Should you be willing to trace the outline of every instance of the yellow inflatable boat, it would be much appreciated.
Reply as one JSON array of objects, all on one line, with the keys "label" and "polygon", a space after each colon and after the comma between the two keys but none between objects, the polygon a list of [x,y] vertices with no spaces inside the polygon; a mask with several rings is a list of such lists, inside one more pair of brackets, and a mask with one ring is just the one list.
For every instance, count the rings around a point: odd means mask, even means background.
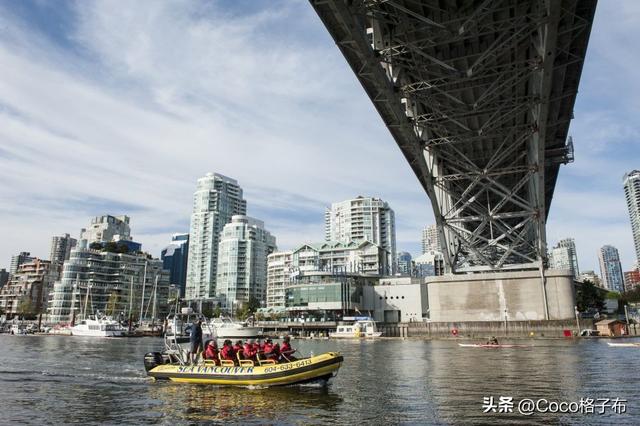
[{"label": "yellow inflatable boat", "polygon": [[336,374],[344,359],[339,353],[331,352],[283,363],[268,363],[264,361],[257,365],[250,361],[242,361],[236,366],[230,361],[223,361],[224,365],[217,365],[208,362],[192,365],[171,362],[171,358],[158,352],[145,354],[144,364],[147,374],[155,379],[165,379],[177,382],[233,386],[280,386],[323,381],[327,381]]}]

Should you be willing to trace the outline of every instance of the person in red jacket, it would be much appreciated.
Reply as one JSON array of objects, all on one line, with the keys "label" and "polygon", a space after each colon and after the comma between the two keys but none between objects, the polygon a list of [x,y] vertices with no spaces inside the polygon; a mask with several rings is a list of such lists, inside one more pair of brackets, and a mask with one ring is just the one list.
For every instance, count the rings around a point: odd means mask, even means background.
[{"label": "person in red jacket", "polygon": [[254,346],[253,342],[249,341],[248,341],[244,344],[243,349],[243,353],[244,359],[251,360],[255,358],[256,353],[254,350]]},{"label": "person in red jacket", "polygon": [[293,353],[297,351],[291,347],[290,342],[290,338],[289,336],[285,336],[280,346],[280,351],[281,357],[280,361],[293,361],[297,359],[293,356]]},{"label": "person in red jacket", "polygon": [[222,350],[220,352],[220,358],[226,360],[230,360],[235,362],[236,358],[235,352],[233,348],[231,340],[225,340],[223,346]]},{"label": "person in red jacket", "polygon": [[237,340],[235,344],[233,346],[234,351],[236,354],[240,354],[240,358],[243,359],[244,359],[244,353],[243,344],[242,340]]},{"label": "person in red jacket", "polygon": [[257,339],[252,344],[252,352],[257,355],[260,351],[260,344],[261,340],[259,338]]},{"label": "person in red jacket", "polygon": [[210,340],[206,346],[206,347],[204,355],[204,359],[208,360],[212,360],[216,365],[220,364],[217,344],[215,340]]},{"label": "person in red jacket", "polygon": [[280,353],[278,344],[273,344],[272,340],[269,337],[266,341],[264,350],[265,358],[270,359],[278,360],[280,356]]}]

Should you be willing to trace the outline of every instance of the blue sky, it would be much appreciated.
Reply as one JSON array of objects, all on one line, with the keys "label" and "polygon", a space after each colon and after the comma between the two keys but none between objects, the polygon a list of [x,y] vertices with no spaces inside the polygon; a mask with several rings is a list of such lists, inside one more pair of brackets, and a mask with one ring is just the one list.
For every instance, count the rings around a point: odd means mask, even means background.
[{"label": "blue sky", "polygon": [[[134,238],[157,256],[173,232],[187,232],[195,180],[210,170],[233,177],[244,187],[249,214],[264,221],[282,249],[323,238],[323,209],[331,203],[359,195],[375,195],[389,202],[396,212],[398,249],[418,253],[421,228],[434,220],[425,194],[337,48],[306,1],[141,1],[122,3],[90,1],[62,2],[0,0],[0,266],[8,266],[11,255],[22,250],[47,258],[50,236],[66,232],[77,235],[93,214],[130,214]],[[550,244],[568,235],[576,238],[581,270],[597,268],[596,250],[606,243],[620,248],[624,269],[630,269],[635,258],[622,187],[622,174],[640,166],[638,110],[640,106],[639,53],[636,46],[640,37],[640,1],[600,1],[571,128],[576,150],[576,162],[562,168],[550,214],[548,233]]]}]

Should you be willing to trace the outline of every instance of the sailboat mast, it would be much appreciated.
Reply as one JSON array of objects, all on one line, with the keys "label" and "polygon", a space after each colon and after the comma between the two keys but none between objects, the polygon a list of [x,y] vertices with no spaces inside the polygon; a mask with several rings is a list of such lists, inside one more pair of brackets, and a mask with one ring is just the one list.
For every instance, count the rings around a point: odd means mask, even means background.
[{"label": "sailboat mast", "polygon": [[89,284],[87,284],[85,296],[85,301],[83,309],[83,319],[86,319],[87,307],[88,300],[90,287]]},{"label": "sailboat mast", "polygon": [[133,306],[133,277],[132,275],[130,282],[130,290],[129,297],[130,301],[129,306],[129,317],[131,317]]},{"label": "sailboat mast", "polygon": [[146,283],[147,265],[147,261],[145,258],[145,264],[144,268],[143,281],[142,295],[141,300],[140,314],[139,318],[141,324],[143,319],[144,300]]},{"label": "sailboat mast", "polygon": [[152,319],[152,325],[154,324],[156,315],[157,292],[158,278],[159,277],[156,273],[153,294],[153,300]]}]

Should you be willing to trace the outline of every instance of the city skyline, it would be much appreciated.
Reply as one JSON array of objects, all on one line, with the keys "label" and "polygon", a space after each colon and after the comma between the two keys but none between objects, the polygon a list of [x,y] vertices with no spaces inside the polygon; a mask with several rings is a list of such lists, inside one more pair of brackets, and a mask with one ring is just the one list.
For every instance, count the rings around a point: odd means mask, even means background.
[{"label": "city skyline", "polygon": [[[419,255],[421,229],[434,221],[429,201],[364,93],[308,4],[281,3],[271,10],[263,4],[245,4],[236,7],[185,3],[132,5],[127,15],[102,4],[0,2],[0,59],[8,66],[1,72],[6,85],[0,87],[0,170],[3,222],[0,229],[5,241],[0,248],[0,267],[8,267],[11,256],[25,250],[46,259],[51,236],[72,232],[89,217],[107,213],[130,215],[136,228],[136,240],[157,257],[172,233],[188,231],[193,183],[208,170],[231,176],[241,182],[251,203],[246,214],[265,220],[282,250],[292,248],[302,241],[321,241],[324,210],[333,202],[361,194],[385,199],[396,211],[397,249]],[[637,157],[640,130],[634,121],[640,84],[633,79],[637,59],[625,56],[622,49],[639,34],[640,5],[633,2],[618,2],[598,7],[571,130],[576,150],[576,162],[562,168],[549,215],[548,246],[567,236],[575,237],[582,270],[598,270],[597,248],[609,243],[619,249],[624,271],[631,269],[635,258],[621,175],[638,168]],[[121,34],[133,34],[149,41],[143,50]],[[605,68],[613,66],[622,75],[611,80]],[[155,16],[153,20],[137,19],[143,16]]]}]

